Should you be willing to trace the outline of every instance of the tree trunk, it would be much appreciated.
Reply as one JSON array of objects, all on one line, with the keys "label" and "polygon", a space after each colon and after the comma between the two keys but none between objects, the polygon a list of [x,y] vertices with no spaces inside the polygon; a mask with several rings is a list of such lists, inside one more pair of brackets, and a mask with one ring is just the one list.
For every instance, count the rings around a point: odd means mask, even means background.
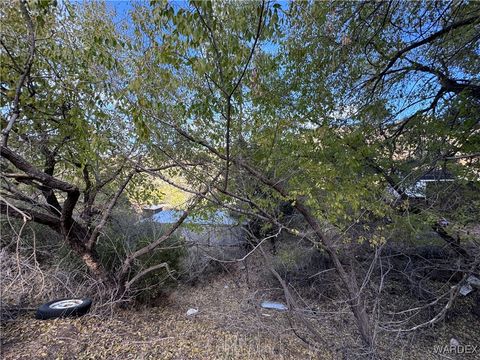
[{"label": "tree trunk", "polygon": [[[370,350],[374,345],[374,340],[372,328],[366,308],[365,300],[359,288],[356,278],[348,275],[338,256],[335,243],[331,236],[325,232],[321,225],[312,213],[308,207],[304,205],[300,198],[296,198],[292,203],[295,208],[303,217],[310,226],[314,232],[319,244],[325,249],[333,262],[337,273],[346,288],[349,299],[348,302],[356,321],[363,342]],[[237,163],[260,181],[269,186],[287,199],[293,199],[283,186],[282,182],[270,179],[255,169],[244,162],[237,160]]]},{"label": "tree trunk", "polygon": [[323,231],[315,217],[310,212],[301,202],[297,201],[295,206],[312,228],[314,231],[316,236],[324,247],[333,262],[335,268],[341,280],[346,288],[349,299],[348,302],[351,309],[356,320],[357,326],[361,336],[362,340],[367,347],[372,348],[374,344],[373,334],[371,325],[363,295],[360,290],[355,276],[353,272],[349,276],[339,258],[333,239]]},{"label": "tree trunk", "polygon": [[[326,250],[334,264],[335,269],[346,288],[348,297],[348,303],[355,318],[358,329],[363,342],[368,348],[372,348],[374,345],[373,333],[371,323],[366,308],[365,300],[363,295],[359,288],[354,272],[349,276],[342,263],[341,263],[337,253],[333,247],[330,244],[325,246]],[[331,243],[330,238],[328,241],[324,241],[324,243]]]},{"label": "tree trunk", "polygon": [[87,247],[86,242],[89,238],[89,233],[82,226],[77,223],[74,223],[71,228],[68,234],[64,235],[66,241],[82,260],[92,275],[103,284],[109,287],[113,285],[113,281],[112,277],[101,263],[95,249],[90,249]]}]

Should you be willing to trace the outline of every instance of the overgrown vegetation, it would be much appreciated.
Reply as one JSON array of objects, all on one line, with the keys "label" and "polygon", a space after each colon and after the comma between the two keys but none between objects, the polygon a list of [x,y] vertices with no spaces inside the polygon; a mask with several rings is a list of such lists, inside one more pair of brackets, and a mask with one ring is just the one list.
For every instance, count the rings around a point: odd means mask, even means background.
[{"label": "overgrown vegetation", "polygon": [[[9,266],[7,290],[23,283],[25,271],[33,270],[32,277],[57,278],[72,274],[71,280],[50,285],[60,294],[78,292],[71,283],[86,284],[85,293],[98,289],[98,301],[112,308],[135,298],[153,302],[179,275],[191,282],[205,269],[220,269],[228,274],[230,264],[242,263],[246,272],[250,258],[256,256],[255,271],[270,274],[265,280],[280,286],[296,335],[314,348],[322,345],[321,322],[314,298],[340,317],[347,312],[357,327],[348,327],[363,356],[377,357],[379,336],[418,332],[444,321],[459,302],[460,290],[479,273],[480,79],[480,3],[475,1],[441,2],[419,1],[357,2],[337,1],[311,2],[159,1],[119,4],[88,2],[8,0],[1,10],[1,167],[2,256],[17,258]],[[186,219],[194,215],[206,219],[219,209],[232,216],[243,236],[235,251],[226,250],[221,242],[196,242],[192,232],[184,232]],[[132,210],[165,202],[182,211],[165,225],[144,221]],[[34,280],[24,299],[8,300],[20,303],[39,301]],[[410,298],[390,296],[405,291]],[[207,227],[189,224],[192,231]]]}]

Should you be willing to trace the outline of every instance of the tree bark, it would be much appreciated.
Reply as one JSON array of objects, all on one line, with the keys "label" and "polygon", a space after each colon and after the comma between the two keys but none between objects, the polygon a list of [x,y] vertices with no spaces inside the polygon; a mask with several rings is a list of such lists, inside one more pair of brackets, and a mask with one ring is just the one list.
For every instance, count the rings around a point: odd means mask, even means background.
[{"label": "tree bark", "polygon": [[[112,284],[111,277],[101,263],[94,249],[88,247],[87,241],[91,236],[90,231],[79,223],[73,217],[73,213],[81,192],[76,186],[55,178],[53,175],[39,170],[21,156],[5,146],[0,146],[0,152],[1,156],[8,160],[18,169],[23,171],[33,179],[39,182],[51,191],[43,192],[47,202],[51,197],[53,189],[60,190],[67,193],[67,197],[62,206],[58,205],[59,207],[60,217],[52,215],[43,214],[29,209],[22,209],[25,213],[29,213],[34,221],[48,226],[63,236],[65,241],[77,254],[83,261],[92,274],[99,280],[106,284]],[[4,214],[8,211],[8,207],[2,204],[1,210]],[[17,212],[8,212],[10,215],[17,216]]]}]

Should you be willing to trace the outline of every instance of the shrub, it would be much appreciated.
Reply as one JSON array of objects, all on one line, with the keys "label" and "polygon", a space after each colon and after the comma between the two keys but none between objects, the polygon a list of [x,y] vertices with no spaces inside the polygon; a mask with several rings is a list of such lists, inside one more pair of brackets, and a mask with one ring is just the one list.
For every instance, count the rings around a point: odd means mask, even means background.
[{"label": "shrub", "polygon": [[[97,251],[104,266],[112,273],[116,273],[128,254],[147,245],[162,236],[167,227],[149,220],[141,220],[129,211],[117,211],[112,218],[111,223],[105,234],[100,240],[97,246]],[[171,285],[179,272],[181,259],[186,255],[184,240],[175,233],[159,247],[135,261],[129,279],[133,278],[136,274],[157,264],[165,263],[169,266],[150,272],[135,283],[135,295],[139,301],[149,301],[158,296],[164,289],[165,285]]]},{"label": "shrub", "polygon": [[[109,289],[110,294],[103,293],[108,290],[94,289],[96,283],[89,275],[85,265],[63,240],[61,236],[44,226],[29,222],[22,228],[23,222],[16,220],[2,221],[2,300],[12,304],[36,304],[45,300],[67,296],[91,296],[104,303],[112,299],[114,289]],[[99,238],[96,249],[101,262],[112,275],[116,274],[128,254],[146,245],[161,236],[166,229],[159,224],[149,221],[139,221],[137,216],[129,210],[117,210],[103,233]],[[180,263],[186,252],[184,244],[180,237],[175,234],[158,248],[146,255],[136,260],[129,275],[131,279],[141,271],[157,264],[164,263],[168,264],[168,270],[164,268],[153,271],[135,283],[135,296],[142,300],[149,300],[156,297],[166,285],[172,284],[179,271]]]}]

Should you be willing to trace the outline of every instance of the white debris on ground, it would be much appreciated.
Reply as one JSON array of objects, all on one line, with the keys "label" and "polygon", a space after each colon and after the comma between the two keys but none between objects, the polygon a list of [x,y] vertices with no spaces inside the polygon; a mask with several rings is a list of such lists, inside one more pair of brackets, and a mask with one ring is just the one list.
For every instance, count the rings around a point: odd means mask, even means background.
[{"label": "white debris on ground", "polygon": [[200,311],[197,309],[191,308],[187,310],[186,315],[189,316],[195,315]]},{"label": "white debris on ground", "polygon": [[466,284],[461,287],[459,292],[460,292],[461,295],[465,296],[472,292],[473,290],[472,286],[470,284]]},{"label": "white debris on ground", "polygon": [[450,341],[450,346],[453,347],[458,347],[460,344],[458,340],[454,338],[451,338]]},{"label": "white debris on ground", "polygon": [[461,295],[465,296],[472,292],[474,289],[474,287],[478,289],[480,289],[480,279],[475,276],[471,275],[467,278],[467,279],[465,284],[461,287],[459,292],[460,292]]},{"label": "white debris on ground", "polygon": [[288,308],[285,304],[277,302],[267,301],[265,301],[261,303],[261,307],[267,309],[272,309],[281,311],[285,311],[289,309]]},{"label": "white debris on ground", "polygon": [[480,279],[473,275],[470,275],[467,279],[467,283],[479,289],[480,289]]}]

